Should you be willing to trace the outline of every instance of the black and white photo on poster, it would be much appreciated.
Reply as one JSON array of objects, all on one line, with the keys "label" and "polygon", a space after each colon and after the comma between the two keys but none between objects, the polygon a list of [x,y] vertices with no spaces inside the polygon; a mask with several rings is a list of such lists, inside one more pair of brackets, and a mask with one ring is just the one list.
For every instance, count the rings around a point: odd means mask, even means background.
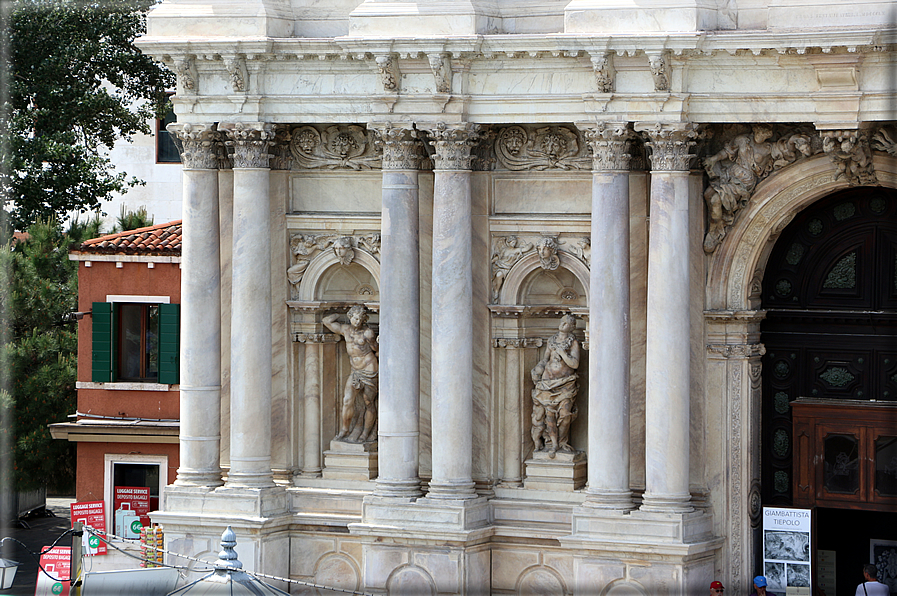
[{"label": "black and white photo on poster", "polygon": [[870,542],[870,562],[876,566],[878,570],[878,581],[888,586],[892,594],[897,594],[897,541],[891,540],[886,540],[872,539]]}]

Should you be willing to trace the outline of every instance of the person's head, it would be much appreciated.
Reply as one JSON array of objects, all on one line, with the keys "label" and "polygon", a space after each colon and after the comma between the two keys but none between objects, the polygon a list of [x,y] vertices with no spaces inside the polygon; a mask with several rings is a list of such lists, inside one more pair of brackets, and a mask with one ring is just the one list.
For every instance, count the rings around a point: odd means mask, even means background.
[{"label": "person's head", "polygon": [[559,326],[559,330],[566,333],[571,333],[576,327],[576,320],[574,316],[570,314],[562,316]]},{"label": "person's head", "polygon": [[365,324],[369,318],[365,307],[361,305],[355,305],[350,308],[347,314],[349,320],[353,327],[358,328]]},{"label": "person's head", "polygon": [[867,580],[868,581],[877,580],[877,567],[873,564],[867,564],[863,566],[863,573]]},{"label": "person's head", "polygon": [[756,593],[760,596],[766,595],[767,579],[763,576],[756,576],[753,581]]},{"label": "person's head", "polygon": [[710,596],[714,596],[723,595],[725,589],[723,585],[720,581],[713,581],[710,586],[710,590],[709,592]]}]

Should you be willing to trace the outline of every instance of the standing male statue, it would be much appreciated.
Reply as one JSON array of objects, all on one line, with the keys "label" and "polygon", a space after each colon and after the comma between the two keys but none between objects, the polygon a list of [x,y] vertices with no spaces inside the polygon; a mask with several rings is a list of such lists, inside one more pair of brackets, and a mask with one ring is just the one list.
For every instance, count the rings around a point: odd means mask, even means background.
[{"label": "standing male statue", "polygon": [[573,334],[576,324],[575,318],[569,314],[562,317],[558,331],[548,340],[546,349],[539,363],[532,369],[531,374],[535,387],[532,392],[533,406],[531,434],[535,452],[548,450],[550,458],[554,458],[557,451],[571,453],[575,451],[569,443],[570,425],[577,416],[578,410],[574,402],[578,387],[576,370],[579,366],[580,346]]},{"label": "standing male statue", "polygon": [[[337,314],[326,315],[323,319],[323,324],[333,332],[343,336],[350,362],[351,372],[345,386],[340,417],[340,429],[334,440],[353,443],[363,443],[377,438],[374,432],[377,414],[378,381],[379,367],[377,352],[379,348],[378,339],[371,328],[367,325],[368,315],[366,308],[361,305],[354,305],[347,313],[349,324],[336,323]],[[364,412],[354,425],[356,400],[359,396],[363,400]]]}]

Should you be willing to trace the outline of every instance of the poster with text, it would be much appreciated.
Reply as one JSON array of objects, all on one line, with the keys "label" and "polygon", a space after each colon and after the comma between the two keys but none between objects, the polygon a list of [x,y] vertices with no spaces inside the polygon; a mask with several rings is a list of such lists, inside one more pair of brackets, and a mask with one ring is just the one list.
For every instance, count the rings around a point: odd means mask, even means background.
[{"label": "poster with text", "polygon": [[147,514],[150,509],[150,487],[137,487],[115,486],[113,507],[114,511],[118,511],[123,503],[128,503],[131,509],[139,519],[142,525],[146,527],[150,526],[150,520]]},{"label": "poster with text", "polygon": [[[92,501],[90,502],[71,503],[70,507],[72,526],[73,528],[75,522],[79,522],[104,534],[106,530],[105,505],[103,501]],[[83,535],[83,554],[88,555],[102,555],[107,554],[107,547],[105,542],[95,535],[89,532],[85,531]]]},{"label": "poster with text", "polygon": [[811,537],[812,526],[811,509],[780,508],[763,507],[763,544],[764,574],[767,578],[769,591],[786,596],[810,596],[812,592],[811,579]]},{"label": "poster with text", "polygon": [[[39,570],[35,588],[35,596],[57,596],[68,593],[71,570],[71,547],[55,547],[40,556],[40,565],[46,573]],[[45,550],[49,547],[43,547],[41,551]]]}]

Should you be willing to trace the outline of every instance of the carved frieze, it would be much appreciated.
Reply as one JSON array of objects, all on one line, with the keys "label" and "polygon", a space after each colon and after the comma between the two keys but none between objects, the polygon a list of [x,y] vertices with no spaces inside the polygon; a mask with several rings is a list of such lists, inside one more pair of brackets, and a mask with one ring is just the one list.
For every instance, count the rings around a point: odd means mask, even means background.
[{"label": "carved frieze", "polygon": [[703,194],[708,212],[708,228],[704,242],[704,250],[710,254],[721,243],[738,212],[747,205],[758,183],[775,171],[793,163],[801,158],[818,152],[819,141],[797,129],[786,129],[774,140],[774,130],[770,125],[760,124],[753,126],[752,131],[734,135],[724,142],[717,152],[703,159],[704,168],[709,177],[709,185]]},{"label": "carved frieze", "polygon": [[749,358],[763,356],[766,352],[765,344],[707,344],[707,352],[725,358],[745,359]]},{"label": "carved frieze", "polygon": [[498,163],[502,168],[515,171],[528,170],[538,171],[551,169],[570,170],[590,169],[592,164],[585,143],[581,143],[579,136],[574,129],[564,126],[549,126],[532,129],[527,129],[518,125],[500,129],[495,145],[495,151]]},{"label": "carved frieze", "polygon": [[379,149],[373,138],[372,133],[357,125],[333,125],[320,131],[316,126],[301,126],[292,131],[290,142],[290,149],[297,165],[309,169],[350,169],[354,170],[373,169],[380,166],[381,158]]},{"label": "carved frieze", "polygon": [[630,146],[635,135],[629,124],[624,122],[609,122],[590,125],[578,125],[591,151],[593,171],[628,171],[630,167],[631,153]]},{"label": "carved frieze", "polygon": [[377,137],[376,141],[382,152],[382,170],[419,170],[424,156],[424,148],[422,142],[419,138],[418,131],[408,127],[395,126],[389,123],[383,124],[373,124],[368,126]]},{"label": "carved frieze", "polygon": [[184,169],[218,169],[218,153],[221,139],[221,135],[212,124],[204,125],[171,123],[167,127],[168,132],[174,137],[176,145],[180,152]]},{"label": "carved frieze", "polygon": [[566,253],[565,258],[577,258],[583,261],[586,267],[590,266],[591,251],[590,238],[586,237],[576,239],[573,244],[554,236],[545,234],[541,236],[527,238],[515,235],[497,236],[493,238],[491,258],[492,268],[492,303],[497,303],[503,283],[509,272],[518,261],[525,256],[534,253],[538,254],[540,266],[543,270],[550,271],[556,270],[561,264],[560,252]]},{"label": "carved frieze", "polygon": [[381,238],[380,233],[373,233],[354,235],[299,233],[292,234],[290,238],[290,250],[292,257],[292,264],[287,270],[287,279],[293,289],[293,298],[297,296],[298,289],[306,270],[314,257],[324,251],[330,249],[341,264],[346,265],[351,264],[355,259],[357,250],[362,250],[370,254],[379,262],[380,258]]},{"label": "carved frieze", "polygon": [[856,130],[829,130],[821,132],[823,151],[830,157],[837,169],[836,179],[845,178],[850,186],[865,185],[877,185],[878,182],[874,168],[869,140],[865,132]]},{"label": "carved frieze", "polygon": [[433,157],[435,170],[471,170],[472,149],[480,139],[481,128],[478,124],[466,122],[449,124],[440,122],[430,125],[421,125],[420,127],[428,132],[430,145],[434,146],[435,152]]},{"label": "carved frieze", "polygon": [[218,126],[223,130],[227,137],[226,145],[233,148],[233,168],[268,168],[271,155],[270,150],[274,143],[275,131],[275,125],[271,123],[225,123]]}]

